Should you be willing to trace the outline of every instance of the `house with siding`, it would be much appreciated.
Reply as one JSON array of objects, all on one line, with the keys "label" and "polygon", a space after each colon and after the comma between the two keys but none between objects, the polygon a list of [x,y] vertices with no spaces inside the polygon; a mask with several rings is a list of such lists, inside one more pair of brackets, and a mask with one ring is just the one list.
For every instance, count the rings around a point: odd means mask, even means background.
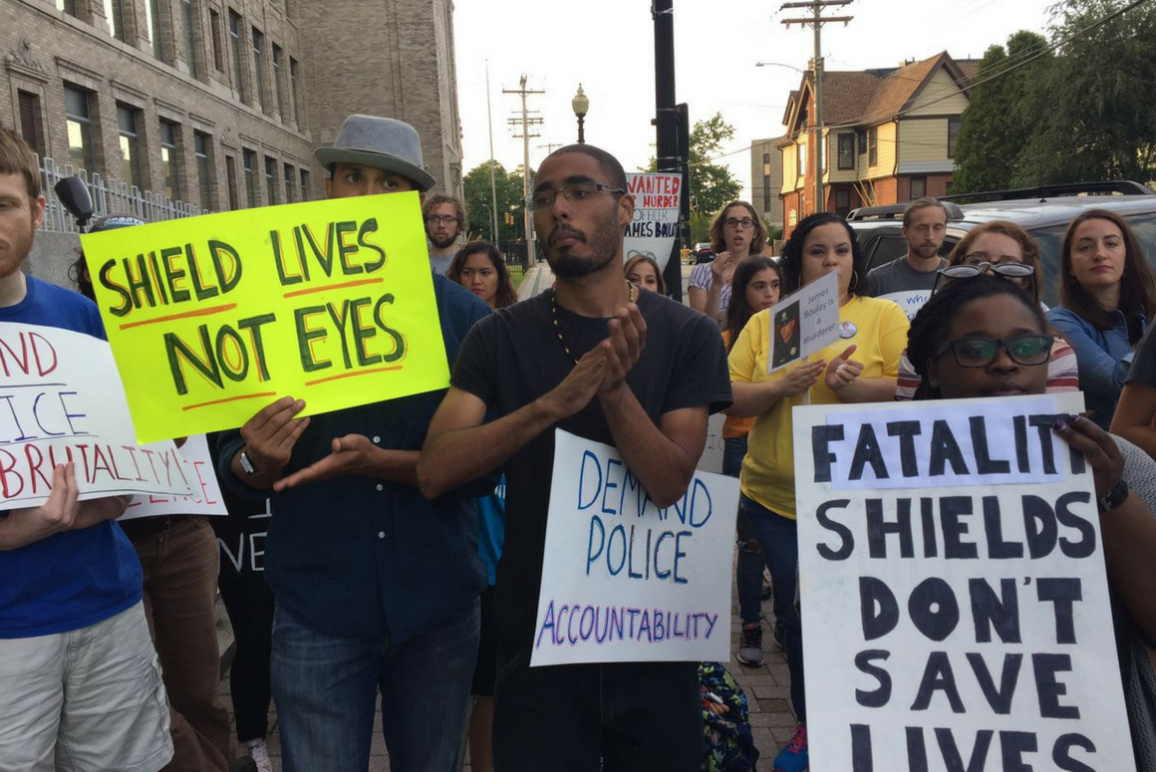
[{"label": "house with siding", "polygon": [[[805,75],[799,89],[790,93],[784,120],[786,134],[777,144],[781,156],[784,229],[788,235],[798,220],[817,211],[830,211],[845,215],[856,207],[894,203],[949,193],[955,165],[953,158],[963,110],[968,106],[970,81],[979,67],[979,60],[955,60],[945,51],[923,61],[903,63],[900,67],[851,72],[823,72],[823,127],[815,127],[813,81]],[[814,201],[815,175],[822,173],[824,202]],[[823,144],[823,169],[817,169],[813,149],[820,140]]]}]

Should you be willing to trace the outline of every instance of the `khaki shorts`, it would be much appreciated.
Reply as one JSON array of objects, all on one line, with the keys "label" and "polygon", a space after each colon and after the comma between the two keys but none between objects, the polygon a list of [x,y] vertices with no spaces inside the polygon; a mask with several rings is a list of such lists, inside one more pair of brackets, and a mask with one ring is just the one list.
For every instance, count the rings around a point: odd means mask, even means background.
[{"label": "khaki shorts", "polygon": [[21,639],[0,639],[0,770],[7,772],[156,772],[171,760],[173,754],[168,707],[157,657],[150,638],[141,602],[129,609],[94,625],[65,633]]}]

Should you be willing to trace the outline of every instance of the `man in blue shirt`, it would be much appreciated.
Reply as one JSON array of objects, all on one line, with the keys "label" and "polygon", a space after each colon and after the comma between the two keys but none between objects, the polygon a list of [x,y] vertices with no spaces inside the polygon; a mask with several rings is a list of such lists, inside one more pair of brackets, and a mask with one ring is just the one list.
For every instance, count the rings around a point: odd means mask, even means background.
[{"label": "man in blue shirt", "polygon": [[[141,570],[136,554],[115,520],[127,507],[127,497],[110,497],[78,503],[73,464],[55,467],[52,496],[44,506],[0,512],[0,700],[0,770],[107,769],[153,772],[162,768],[173,756],[166,697],[143,608]],[[80,295],[24,275],[19,267],[30,250],[45,207],[36,160],[30,148],[12,132],[0,128],[0,321],[55,327],[105,338],[96,305]]]},{"label": "man in blue shirt", "polygon": [[[266,545],[266,577],[276,597],[272,660],[272,690],[280,720],[285,772],[367,768],[377,692],[380,688],[383,731],[393,768],[433,772],[456,770],[478,640],[478,598],[486,578],[477,554],[476,514],[470,498],[494,487],[493,479],[429,501],[416,488],[416,462],[429,422],[445,391],[437,391],[299,419],[304,402],[287,396],[264,408],[239,430],[222,434],[220,472],[225,483],[239,493],[273,493],[271,520]],[[435,181],[423,167],[419,136],[408,123],[356,114],[345,121],[333,147],[318,149],[316,158],[331,171],[325,189],[330,198],[431,189]],[[490,309],[460,285],[432,276],[448,361],[452,364],[468,329]],[[425,253],[400,257],[425,263]]]}]

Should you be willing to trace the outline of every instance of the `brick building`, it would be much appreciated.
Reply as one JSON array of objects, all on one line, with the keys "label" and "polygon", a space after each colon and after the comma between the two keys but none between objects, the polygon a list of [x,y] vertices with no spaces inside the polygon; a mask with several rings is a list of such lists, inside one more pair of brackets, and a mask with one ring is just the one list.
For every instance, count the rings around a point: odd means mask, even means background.
[{"label": "brick building", "polygon": [[784,120],[788,134],[776,143],[782,155],[782,196],[786,236],[800,219],[819,210],[845,215],[858,206],[895,203],[922,197],[948,194],[954,170],[954,150],[963,111],[968,104],[970,80],[979,67],[976,60],[954,60],[946,51],[923,61],[905,63],[899,67],[852,72],[825,72],[823,78],[823,202],[814,201],[816,166],[815,152],[814,95],[811,78],[805,75],[799,89],[791,92]]},{"label": "brick building", "polygon": [[451,0],[417,3],[352,0],[6,0],[0,4],[0,50],[5,88],[0,88],[0,124],[17,129],[49,163],[78,169],[115,191],[131,185],[175,215],[301,201],[322,196],[325,171],[315,164],[312,154],[317,145],[330,143],[345,116],[358,111],[411,121],[421,133],[426,163],[444,191],[461,193],[461,150],[454,63]]}]

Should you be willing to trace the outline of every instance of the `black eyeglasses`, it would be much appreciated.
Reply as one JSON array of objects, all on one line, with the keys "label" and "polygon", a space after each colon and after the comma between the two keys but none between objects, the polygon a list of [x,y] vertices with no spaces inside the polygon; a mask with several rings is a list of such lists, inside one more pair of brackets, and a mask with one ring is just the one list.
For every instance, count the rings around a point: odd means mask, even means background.
[{"label": "black eyeglasses", "polygon": [[564,185],[561,190],[545,189],[534,191],[526,200],[526,205],[536,212],[548,209],[554,205],[557,195],[562,194],[567,201],[578,203],[583,202],[600,192],[605,191],[618,195],[626,192],[625,190],[601,183],[590,181],[592,182],[576,182]]},{"label": "black eyeglasses", "polygon": [[459,220],[456,216],[450,215],[438,215],[432,214],[426,217],[426,222],[432,224],[440,223],[450,225],[457,223]]},{"label": "black eyeglasses", "polygon": [[728,217],[723,222],[724,225],[733,229],[741,226],[744,229],[754,227],[755,222],[752,218],[746,217],[740,219],[738,218]]},{"label": "black eyeglasses", "polygon": [[1012,261],[994,263],[986,262],[953,265],[939,270],[932,291],[932,295],[952,280],[969,279],[984,275],[989,272],[998,277],[1009,280],[1030,279],[1034,291],[1035,270],[1032,266]]},{"label": "black eyeglasses", "polygon": [[1038,366],[1048,362],[1054,339],[1052,335],[1035,334],[1006,339],[996,339],[978,336],[961,338],[948,343],[936,352],[936,358],[940,357],[950,350],[959,366],[969,368],[979,368],[986,367],[996,360],[1001,348],[1007,351],[1013,362],[1026,366]]}]

